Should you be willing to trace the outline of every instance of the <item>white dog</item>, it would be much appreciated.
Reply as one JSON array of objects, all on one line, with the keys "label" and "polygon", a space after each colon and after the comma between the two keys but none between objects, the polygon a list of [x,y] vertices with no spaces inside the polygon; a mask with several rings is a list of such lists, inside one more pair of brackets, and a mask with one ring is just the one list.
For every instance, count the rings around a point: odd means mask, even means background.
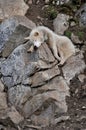
[{"label": "white dog", "polygon": [[[63,65],[67,59],[75,53],[75,48],[73,44],[70,39],[65,36],[61,36],[54,33],[53,31],[46,27],[42,26],[39,26],[35,28],[31,31],[30,36],[25,38],[25,39],[29,39],[33,44],[35,46],[38,48],[42,44],[45,42],[48,44],[52,51],[55,57],[59,62],[60,60],[60,63],[58,64]],[[33,50],[32,46],[31,49]]]}]

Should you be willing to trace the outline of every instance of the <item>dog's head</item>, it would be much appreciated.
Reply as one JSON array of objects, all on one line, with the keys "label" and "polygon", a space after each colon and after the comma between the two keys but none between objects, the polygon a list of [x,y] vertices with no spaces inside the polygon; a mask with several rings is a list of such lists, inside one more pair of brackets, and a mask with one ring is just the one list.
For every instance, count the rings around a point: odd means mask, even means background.
[{"label": "dog's head", "polygon": [[24,39],[29,39],[32,43],[34,46],[38,48],[40,45],[41,47],[42,42],[43,44],[45,40],[44,33],[40,30],[35,29],[33,30],[32,30],[29,36],[30,37],[28,37]]}]

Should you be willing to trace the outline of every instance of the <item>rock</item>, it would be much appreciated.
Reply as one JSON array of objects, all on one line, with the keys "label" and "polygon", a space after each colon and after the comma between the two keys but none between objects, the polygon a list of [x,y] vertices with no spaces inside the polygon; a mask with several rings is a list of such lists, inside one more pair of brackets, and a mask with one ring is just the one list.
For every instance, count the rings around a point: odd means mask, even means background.
[{"label": "rock", "polygon": [[1,66],[2,62],[6,60],[5,58],[0,58],[0,68],[1,70]]},{"label": "rock", "polygon": [[79,17],[79,25],[82,27],[86,27],[86,2],[85,5],[84,3],[76,13],[76,14],[74,15]]},{"label": "rock", "polygon": [[35,27],[35,24],[24,16],[14,16],[8,19],[3,22],[2,23],[0,26],[0,53],[2,52],[3,57],[5,57],[9,56],[9,55],[18,45],[22,44],[25,40],[24,41],[25,35],[26,35],[30,33],[31,29]]},{"label": "rock", "polygon": [[[67,92],[66,93],[65,95],[69,95],[69,89],[68,84],[67,86],[65,79],[64,81],[63,77],[60,76],[56,77],[51,80],[49,80],[51,81],[42,86],[37,89],[39,93],[40,92],[43,92],[55,90],[59,93],[59,92],[63,93]],[[35,89],[35,88],[34,87],[34,89]]]},{"label": "rock", "polygon": [[78,77],[78,78],[81,83],[83,83],[86,78],[86,76],[84,74],[80,74]]},{"label": "rock", "polygon": [[2,92],[0,92],[0,111],[3,110],[5,110],[7,108],[7,104],[6,93]]},{"label": "rock", "polygon": [[50,69],[43,71],[42,71],[35,73],[33,77],[32,78],[32,83],[31,87],[35,87],[45,84],[47,80],[49,83],[49,79],[50,80],[56,76],[60,74],[60,71],[57,64],[56,66]]},{"label": "rock", "polygon": [[[17,128],[17,125],[21,122],[23,121],[24,117],[16,110],[14,106],[12,106],[8,108],[2,113],[0,113],[0,120],[1,124],[6,125],[4,126],[8,126],[9,125],[12,129],[12,127]],[[11,129],[10,128],[10,130],[11,130]],[[13,130],[14,130],[14,129],[13,128]]]},{"label": "rock", "polygon": [[35,62],[29,62],[28,59],[28,55],[26,50],[23,45],[20,45],[20,46],[16,48],[13,52],[7,59],[7,60],[4,61],[1,66],[1,72],[4,77],[3,76],[3,81],[5,85],[9,88],[15,85],[19,84],[25,80],[26,79],[32,74],[36,71],[36,66],[37,66]]},{"label": "rock", "polygon": [[73,43],[78,44],[82,44],[83,42],[84,41],[80,41],[78,36],[77,36],[72,33],[71,36],[71,41],[72,39]]},{"label": "rock", "polygon": [[6,130],[4,126],[2,125],[0,125],[0,129],[2,130]]},{"label": "rock", "polygon": [[71,0],[57,0],[56,4],[58,5],[62,5],[67,3]]},{"label": "rock", "polygon": [[64,77],[69,85],[70,81],[70,79],[71,81],[73,77],[74,78],[76,74],[78,74],[84,70],[86,66],[84,61],[83,58],[84,58],[82,53],[78,53],[80,54],[77,54],[69,58],[66,64],[66,65],[63,66],[62,69]]},{"label": "rock", "polygon": [[86,55],[85,51],[86,53],[86,42],[85,40],[84,44],[81,49],[84,54],[85,52],[85,56]]},{"label": "rock", "polygon": [[73,21],[71,21],[70,26],[72,27],[76,26],[76,23]]},{"label": "rock", "polygon": [[44,43],[42,46],[40,46],[39,50],[38,48],[39,59],[45,62],[51,63],[55,61],[55,59],[52,53],[48,47],[48,45]]},{"label": "rock", "polygon": [[48,4],[49,2],[49,0],[45,0],[45,3]]},{"label": "rock", "polygon": [[4,90],[4,85],[0,79],[0,92],[3,92]]},{"label": "rock", "polygon": [[[30,53],[27,52],[28,43],[24,43],[26,44],[19,45],[14,49],[13,49],[11,54],[7,55],[7,58],[4,58],[4,60],[1,60],[0,66],[1,70],[0,69],[2,78],[1,79],[4,84],[5,87],[7,87],[7,100],[10,106],[11,105],[15,107],[11,107],[8,111],[7,109],[7,114],[4,115],[4,119],[0,117],[0,122],[6,122],[7,118],[8,120],[7,124],[9,124],[8,121],[16,126],[25,118],[25,122],[28,117],[32,123],[36,125],[47,126],[51,124],[54,124],[56,114],[61,114],[67,112],[66,96],[69,96],[69,88],[66,82],[63,77],[59,76],[60,75],[60,71],[57,64],[58,63],[55,59],[52,53],[47,44],[43,44],[36,50]],[[10,35],[11,39],[15,32],[13,35],[13,33]],[[21,30],[22,30],[22,25],[20,26]],[[28,30],[26,32],[28,35]],[[5,41],[9,43],[7,45],[11,42]],[[4,48],[3,51],[1,52],[4,52]],[[19,32],[18,35],[19,37]],[[23,40],[22,43],[24,42]]]},{"label": "rock", "polygon": [[[56,66],[57,62],[55,62],[55,59],[52,54],[47,45],[48,44],[44,44],[44,45],[40,47],[37,51],[35,51],[32,53],[27,53],[25,46],[26,45],[21,45],[16,48],[8,58],[1,63],[1,70],[2,76],[3,74],[2,80],[4,84],[8,89],[8,101],[12,104],[16,106],[16,108],[18,108],[22,109],[24,103],[32,96],[31,90],[30,86],[31,87],[37,86],[37,84],[40,85],[40,79],[36,79],[36,77],[37,73],[39,74],[38,76],[40,77],[41,72],[43,76],[44,76],[42,80],[43,80],[41,84],[43,84],[47,81],[59,74],[60,74],[60,72],[58,68],[58,66]],[[43,72],[43,69],[49,69],[47,70]],[[36,85],[35,86],[35,81],[38,80]],[[40,70],[40,72],[38,72],[36,71]],[[47,77],[45,77],[48,75],[49,73],[49,76]],[[43,62],[43,66],[42,64]],[[45,75],[46,73],[46,76]],[[33,75],[35,76],[32,76]]]},{"label": "rock", "polygon": [[8,0],[3,0],[5,1],[0,0],[0,19],[2,20],[9,17],[16,15],[20,15],[24,16],[26,13],[29,7],[27,6],[23,0],[14,0],[16,1]]},{"label": "rock", "polygon": [[[23,110],[24,116],[28,118],[29,117],[35,113],[35,112],[41,108],[47,107],[49,107],[44,105],[48,104],[47,105],[52,103],[53,102],[55,103],[53,103],[53,107],[54,105],[56,109],[57,107],[57,112],[60,113],[66,112],[67,110],[67,108],[66,103],[64,103],[60,102],[60,101],[64,100],[64,96],[61,97],[61,100],[60,98],[60,94],[58,92],[54,91],[50,92],[47,92],[42,94],[38,94],[34,96],[33,97],[29,102],[28,100],[24,106]],[[57,102],[55,102],[53,101],[57,101]],[[59,102],[58,104],[58,100]],[[56,110],[55,111],[56,113]]]},{"label": "rock", "polygon": [[68,21],[69,19],[69,15],[59,13],[56,18],[53,22],[54,29],[55,33],[62,35],[64,34],[64,30],[65,31],[68,29],[69,25]]},{"label": "rock", "polygon": [[[35,53],[35,51],[32,53],[27,53],[27,51],[24,45],[21,45],[17,47],[7,59],[3,62],[2,61],[1,68],[1,72],[3,76],[3,81],[5,85],[9,88],[21,83],[23,84],[27,84],[28,81],[28,85],[31,85],[31,79],[28,77],[33,74],[37,71],[37,70],[50,68],[55,64],[53,64],[55,60],[55,59],[52,54],[47,45],[45,43],[43,46],[39,48]],[[45,48],[46,46],[46,50]],[[42,64],[43,62],[43,66]]]},{"label": "rock", "polygon": [[33,2],[32,0],[31,0],[29,0],[27,1],[30,6]]},{"label": "rock", "polygon": [[51,104],[50,106],[43,111],[38,113],[41,113],[37,115],[35,114],[32,115],[31,118],[32,123],[38,126],[43,126],[41,127],[49,126],[49,124],[53,124],[54,120],[54,113],[53,109]]},{"label": "rock", "polygon": [[[32,98],[26,102],[23,108],[23,110],[25,117],[30,117],[30,115],[32,115],[36,113],[38,111],[40,111],[41,114],[41,111],[43,111],[47,110],[46,107],[47,108],[53,104],[52,107],[56,108],[52,112],[53,108],[52,109],[51,111],[52,115],[55,115],[55,111],[56,112],[60,113],[67,112],[67,107],[65,99],[67,95],[68,97],[69,95],[69,88],[66,83],[64,79],[61,77],[56,78],[58,77],[56,77],[45,85],[41,87],[40,87],[37,89],[38,88],[33,88],[33,92],[35,91],[34,89],[38,90],[36,92]],[[37,120],[39,121],[36,121],[40,123],[40,121],[38,119],[42,116],[43,116],[44,119],[44,114],[42,115],[39,115],[39,116]],[[45,121],[46,120],[48,119],[48,121],[50,120],[48,118],[45,113],[45,119],[46,117]],[[40,109],[41,108],[45,108],[46,109],[41,110]],[[46,122],[46,123],[50,123],[48,122]],[[42,122],[42,119],[41,120]]]},{"label": "rock", "polygon": [[58,5],[62,5],[67,3],[71,0],[51,0],[53,1],[49,0],[45,0],[46,5],[47,4],[50,2],[51,3],[52,1],[52,5],[53,4],[56,5],[54,4]]},{"label": "rock", "polygon": [[28,86],[20,85],[16,85],[18,86],[13,87],[8,90],[8,101],[12,104],[19,108],[22,108],[22,106],[28,99],[29,98],[32,96],[30,87]]},{"label": "rock", "polygon": [[54,123],[56,124],[62,122],[60,121],[65,121],[70,119],[70,117],[68,116],[62,116],[58,118],[56,118]]},{"label": "rock", "polygon": [[22,121],[23,121],[24,117],[23,119],[23,115],[22,117],[19,113],[15,108],[15,107],[12,106],[9,110],[7,114],[7,117],[10,118],[10,119],[13,123],[17,125],[18,124]]},{"label": "rock", "polygon": [[80,26],[86,28],[86,12],[82,13],[82,14],[79,21]]}]

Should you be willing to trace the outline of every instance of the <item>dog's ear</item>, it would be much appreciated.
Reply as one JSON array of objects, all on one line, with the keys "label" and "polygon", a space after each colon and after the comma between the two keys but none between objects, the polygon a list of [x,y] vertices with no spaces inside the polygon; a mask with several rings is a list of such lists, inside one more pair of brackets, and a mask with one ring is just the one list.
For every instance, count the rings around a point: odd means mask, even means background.
[{"label": "dog's ear", "polygon": [[40,33],[36,32],[35,31],[34,36],[38,36],[39,34]]},{"label": "dog's ear", "polygon": [[29,35],[28,37],[23,38],[26,40],[30,40],[30,39]]}]

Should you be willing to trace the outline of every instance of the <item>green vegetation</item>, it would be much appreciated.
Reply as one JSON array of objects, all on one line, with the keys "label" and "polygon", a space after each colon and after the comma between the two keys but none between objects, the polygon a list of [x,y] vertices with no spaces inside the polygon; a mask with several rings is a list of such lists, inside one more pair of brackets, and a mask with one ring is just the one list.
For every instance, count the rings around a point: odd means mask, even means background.
[{"label": "green vegetation", "polygon": [[72,3],[75,5],[81,4],[81,0],[72,0]]},{"label": "green vegetation", "polygon": [[79,38],[79,39],[83,40],[84,36],[84,32],[80,31],[78,32],[77,33],[77,34]]},{"label": "green vegetation", "polygon": [[54,6],[50,6],[52,5],[48,6],[45,10],[45,16],[51,20],[55,19],[57,15],[57,11]]},{"label": "green vegetation", "polygon": [[68,30],[66,30],[64,34],[66,36],[69,38],[71,38],[71,34],[72,32]]}]

